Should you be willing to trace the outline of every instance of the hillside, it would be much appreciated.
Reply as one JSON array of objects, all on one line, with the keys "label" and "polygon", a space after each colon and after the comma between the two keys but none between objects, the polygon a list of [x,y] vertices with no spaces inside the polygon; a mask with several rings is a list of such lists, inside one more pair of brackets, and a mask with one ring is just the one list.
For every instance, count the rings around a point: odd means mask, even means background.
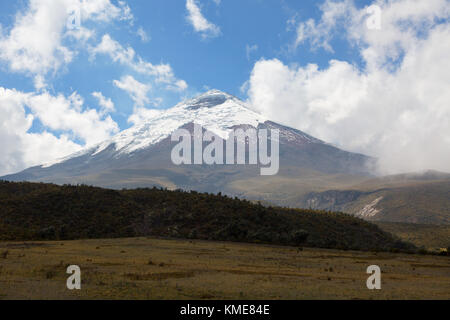
[{"label": "hillside", "polygon": [[321,211],[266,207],[246,201],[219,195],[203,194],[195,192],[170,191],[158,189],[112,190],[86,186],[60,186],[48,184],[0,182],[0,240],[60,240],[90,238],[108,238],[146,236],[154,236],[247,242],[362,250],[413,250],[414,246],[403,242],[370,223],[346,214]]},{"label": "hillside", "polygon": [[433,225],[409,223],[387,222],[378,221],[374,223],[382,229],[397,236],[403,240],[414,244],[419,247],[423,247],[428,250],[433,251],[438,251],[442,248],[450,248],[450,225]]},{"label": "hillside", "polygon": [[427,224],[450,225],[450,175],[444,173],[430,172],[423,173],[389,176],[368,180],[350,187],[311,193],[298,197],[293,197],[288,201],[288,205],[324,210],[342,211],[372,221],[382,221]]}]

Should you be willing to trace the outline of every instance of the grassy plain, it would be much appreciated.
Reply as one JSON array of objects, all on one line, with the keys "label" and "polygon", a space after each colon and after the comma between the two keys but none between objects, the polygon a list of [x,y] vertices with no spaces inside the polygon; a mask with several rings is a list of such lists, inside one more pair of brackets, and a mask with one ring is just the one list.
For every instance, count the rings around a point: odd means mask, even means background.
[{"label": "grassy plain", "polygon": [[[302,248],[223,242],[178,240],[147,238],[127,238],[122,239],[88,240],[43,242],[0,242],[0,299],[450,299],[450,261],[449,257],[388,253],[375,253],[308,248]],[[368,290],[366,286],[366,267],[374,264],[380,266],[382,273],[382,290]],[[81,267],[82,290],[69,291],[66,287],[66,267],[73,264]]]}]

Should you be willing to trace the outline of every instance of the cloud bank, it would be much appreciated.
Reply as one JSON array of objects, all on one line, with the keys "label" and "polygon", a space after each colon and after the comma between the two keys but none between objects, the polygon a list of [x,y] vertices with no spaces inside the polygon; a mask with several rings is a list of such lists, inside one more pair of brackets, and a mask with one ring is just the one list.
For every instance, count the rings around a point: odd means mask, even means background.
[{"label": "cloud bank", "polygon": [[426,1],[402,0],[398,1],[376,1],[381,10],[381,30],[367,29],[367,8],[357,9],[352,1],[327,1],[321,6],[322,16],[319,21],[310,20],[298,23],[294,47],[307,45],[333,52],[332,41],[339,33],[359,51],[364,66],[354,65],[346,61],[331,60],[326,68],[320,69],[314,64],[299,66],[286,65],[277,59],[260,59],[254,66],[246,86],[250,104],[255,110],[265,114],[275,120],[300,129],[346,149],[379,157],[379,173],[387,174],[432,169],[450,172],[450,58],[450,7],[448,1],[434,0]]},{"label": "cloud bank", "polygon": [[[81,149],[80,142],[90,146],[105,140],[119,131],[117,124],[109,117],[94,109],[84,108],[84,100],[75,92],[67,97],[61,94],[54,96],[47,92],[39,93],[27,93],[0,87],[0,134],[2,138],[0,142],[1,153],[0,158],[1,167],[0,174],[12,173],[18,168],[36,165],[65,156]],[[29,133],[30,128],[37,120],[47,129],[40,133]],[[57,130],[62,132],[58,137],[47,130]]]}]

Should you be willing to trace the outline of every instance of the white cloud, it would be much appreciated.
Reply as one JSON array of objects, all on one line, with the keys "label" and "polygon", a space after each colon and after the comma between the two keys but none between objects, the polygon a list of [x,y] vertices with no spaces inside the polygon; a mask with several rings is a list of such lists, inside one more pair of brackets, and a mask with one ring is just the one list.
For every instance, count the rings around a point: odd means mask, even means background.
[{"label": "white cloud", "polygon": [[105,22],[109,22],[114,20],[129,21],[132,23],[134,18],[130,8],[125,1],[119,1],[117,6],[113,4],[110,0],[99,0],[79,1],[75,0],[70,2],[76,2],[71,6],[80,6],[83,19],[90,19]]},{"label": "white cloud", "polygon": [[105,34],[102,38],[101,42],[95,47],[91,48],[90,50],[92,58],[94,58],[99,54],[106,54],[115,62],[125,65],[131,68],[136,72],[153,77],[155,77],[157,83],[161,83],[165,84],[167,89],[172,89],[181,91],[187,89],[187,84],[185,81],[176,78],[170,65],[164,64],[155,65],[144,60],[136,54],[134,49],[131,47],[124,48],[120,43],[111,38],[110,34]]},{"label": "white cloud", "polygon": [[44,89],[46,86],[47,88],[47,84],[45,80],[44,76],[43,76],[39,74],[34,77],[34,85],[37,91]]},{"label": "white cloud", "polygon": [[219,27],[210,22],[205,18],[201,12],[200,8],[196,1],[197,0],[186,0],[186,8],[188,12],[187,20],[193,27],[195,31],[200,33],[203,38],[214,37],[219,36],[221,32]]},{"label": "white cloud", "polygon": [[88,29],[82,26],[81,26],[77,29],[70,29],[65,32],[64,37],[67,38],[72,38],[84,44],[85,43],[89,40],[95,37],[95,30]]},{"label": "white cloud", "polygon": [[[6,62],[12,72],[24,73],[33,77],[37,76],[41,79],[49,72],[55,72],[72,61],[75,53],[62,43],[66,32],[70,36],[83,40],[92,35],[89,30],[82,28],[78,33],[70,30],[66,30],[66,26],[71,8],[79,8],[79,12],[84,21],[89,20],[107,22],[115,19],[122,20],[132,20],[130,9],[124,2],[120,1],[118,6],[114,5],[108,0],[92,0],[88,1],[76,0],[30,0],[23,12],[16,15],[14,24],[7,34],[0,33],[0,60]],[[35,80],[35,84],[42,85],[43,81]]]},{"label": "white cloud", "polygon": [[47,92],[39,94],[27,94],[24,104],[30,108],[34,116],[36,116],[46,128],[53,130],[57,130],[69,132],[75,137],[83,140],[89,146],[107,139],[113,134],[119,131],[118,125],[112,120],[110,116],[103,118],[101,114],[95,109],[87,109],[83,108],[84,100],[75,92],[68,97],[62,95],[52,96]]},{"label": "white cloud", "polygon": [[[95,109],[83,109],[83,99],[75,93],[68,97],[61,95],[53,96],[46,92],[38,94],[34,93],[26,93],[0,87],[0,133],[2,137],[0,144],[2,151],[0,158],[2,165],[0,169],[0,175],[16,172],[30,166],[41,164],[67,155],[80,150],[83,146],[73,141],[75,138],[83,141],[85,145],[91,145],[103,141],[118,131],[118,125],[109,117],[103,118]],[[33,133],[29,132],[33,122],[38,120],[48,129],[41,133]],[[49,129],[62,132],[59,137],[47,131]]]},{"label": "white cloud", "polygon": [[154,117],[158,115],[163,111],[160,110],[147,108],[145,105],[153,104],[155,106],[159,105],[163,100],[160,98],[154,98],[151,102],[147,94],[151,89],[150,85],[142,83],[133,78],[133,77],[129,75],[122,77],[120,81],[116,80],[113,81],[114,85],[119,88],[127,92],[134,102],[133,113],[128,117],[128,122],[136,125],[145,122]]},{"label": "white cloud", "polygon": [[[349,0],[342,1],[327,1],[319,7],[323,13],[321,20],[317,23],[312,19],[299,23],[296,30],[297,36],[294,45],[296,47],[309,40],[313,49],[321,47],[328,51],[333,52],[333,50],[329,42],[333,36],[333,32],[337,25],[342,24],[349,25],[352,23],[351,18],[355,13],[356,10],[353,5],[353,1]],[[288,21],[288,23],[295,23],[295,21]]]},{"label": "white cloud", "polygon": [[95,47],[90,50],[92,57],[95,58],[97,54],[105,54],[109,55],[114,62],[118,62],[122,64],[133,65],[136,54],[133,48],[129,47],[125,49],[120,43],[112,39],[109,34],[105,34],[102,38],[101,42]]},{"label": "white cloud", "polygon": [[146,122],[150,119],[155,117],[161,114],[163,111],[155,109],[150,109],[142,107],[138,107],[140,108],[135,108],[133,114],[128,118],[128,122],[129,122],[135,125]]},{"label": "white cloud", "polygon": [[350,0],[335,1],[327,0],[320,7],[322,14],[320,21],[310,20],[298,23],[295,47],[307,42],[314,48],[323,48],[328,51],[334,52],[330,41],[338,35],[349,40],[351,44],[360,49],[361,54],[367,64],[368,69],[381,67],[387,65],[392,67],[392,63],[396,64],[406,51],[413,49],[419,39],[426,37],[440,19],[448,19],[450,12],[449,0],[431,0],[427,1],[415,0],[400,0],[396,1],[380,0],[374,3],[381,9],[381,30],[372,30],[367,27],[366,23],[371,14],[367,12],[367,7],[359,9],[354,5],[354,1]]},{"label": "white cloud", "polygon": [[113,83],[115,86],[127,92],[136,104],[134,105],[141,107],[145,105],[150,103],[150,100],[147,95],[152,86],[142,83],[133,78],[133,77],[129,75],[121,78],[121,80],[114,80]]},{"label": "white cloud", "polygon": [[145,30],[141,27],[140,27],[137,32],[137,34],[140,38],[142,42],[146,43],[150,41],[150,38]]},{"label": "white cloud", "polygon": [[[369,30],[365,27],[366,9],[357,10],[351,1],[343,1],[345,9],[331,0],[321,7],[324,11],[321,21],[309,23],[315,26],[331,25],[327,21],[338,14],[344,14],[347,25],[335,25],[336,28],[346,28],[346,37],[359,51],[366,64],[360,68],[345,61],[331,60],[328,67],[320,69],[314,64],[303,66],[289,66],[276,59],[257,61],[247,85],[249,101],[255,109],[269,116],[273,119],[298,128],[347,149],[379,157],[381,173],[392,173],[432,169],[450,171],[450,90],[450,59],[450,40],[449,7],[446,1],[426,1],[401,0],[396,2],[377,1],[382,9],[382,30]],[[331,49],[330,40],[325,34],[306,34],[312,45]],[[328,30],[327,26],[318,29]]]},{"label": "white cloud", "polygon": [[114,112],[115,110],[114,104],[110,98],[106,98],[101,92],[93,92],[92,95],[94,97],[97,99],[99,104],[101,108],[101,114],[105,114],[107,113]]},{"label": "white cloud", "polygon": [[12,71],[35,74],[44,74],[50,71],[59,69],[61,65],[68,63],[73,59],[73,53],[61,44],[61,34],[65,25],[66,9],[65,3],[60,1],[30,1],[28,9],[22,14],[17,15],[14,27],[10,30],[9,35],[0,35],[0,59],[7,62]]}]

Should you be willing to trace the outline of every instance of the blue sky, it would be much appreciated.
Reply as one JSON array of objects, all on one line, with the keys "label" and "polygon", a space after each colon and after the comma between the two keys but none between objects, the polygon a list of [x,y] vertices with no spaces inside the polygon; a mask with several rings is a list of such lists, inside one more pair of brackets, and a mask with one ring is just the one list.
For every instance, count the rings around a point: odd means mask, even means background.
[{"label": "blue sky", "polygon": [[[247,98],[246,93],[240,89],[248,78],[256,61],[262,58],[277,58],[288,64],[299,64],[316,63],[321,67],[326,67],[331,58],[343,59],[356,63],[360,63],[358,52],[354,52],[348,44],[336,40],[335,52],[328,52],[322,49],[313,49],[306,45],[294,49],[290,47],[295,38],[295,28],[288,23],[289,19],[306,20],[310,18],[316,19],[320,17],[319,3],[313,0],[301,1],[271,0],[221,1],[217,3],[211,0],[196,1],[204,17],[220,28],[220,35],[203,38],[192,26],[187,19],[186,3],[182,1],[154,1],[132,0],[127,2],[133,14],[133,21],[114,21],[110,23],[95,23],[88,21],[81,21],[82,27],[95,28],[95,37],[88,42],[93,45],[105,34],[109,34],[114,39],[126,47],[130,46],[145,60],[155,64],[164,63],[170,64],[177,78],[185,80],[189,88],[182,92],[167,92],[163,90],[151,90],[148,94],[150,99],[163,98],[157,107],[162,108],[170,107],[185,97],[189,97],[211,88],[217,88],[235,95],[243,99]],[[49,83],[48,90],[53,94],[62,93],[69,95],[76,90],[91,108],[98,108],[96,99],[90,95],[92,91],[99,91],[113,100],[117,110],[112,116],[122,129],[131,125],[126,121],[133,109],[133,100],[122,90],[114,86],[112,81],[130,73],[140,82],[152,82],[147,77],[131,72],[129,68],[114,63],[107,57],[100,57],[93,61],[89,61],[89,52],[79,48],[80,51],[70,64],[53,74],[48,74]],[[7,65],[3,64],[0,73],[0,85],[28,92],[34,91],[33,78],[26,74],[10,71]],[[26,10],[29,3],[23,0],[18,2],[10,1],[0,3],[0,22],[6,32],[13,27],[16,15]],[[146,32],[149,41],[143,41],[136,32],[141,28]],[[66,40],[68,46],[77,48],[81,45]],[[365,6],[368,1],[357,1],[358,6]],[[44,130],[42,126],[35,124],[34,130]]]},{"label": "blue sky", "polygon": [[[257,111],[265,114],[282,123],[298,128],[343,148],[385,158],[387,171],[395,171],[404,158],[412,156],[405,150],[421,150],[417,142],[425,143],[429,137],[438,135],[443,137],[426,158],[421,157],[411,168],[448,168],[450,154],[440,150],[447,149],[449,108],[440,103],[449,99],[433,92],[425,98],[420,91],[449,83],[444,73],[450,69],[440,53],[448,53],[449,0],[429,0],[426,5],[419,0],[372,1],[354,0],[180,0],[176,1],[116,0],[22,0],[0,2],[0,106],[2,113],[0,132],[4,137],[0,147],[7,151],[0,158],[3,174],[61,156],[99,142],[151,115],[148,110],[169,108],[181,100],[214,88],[228,92],[245,100]],[[367,21],[371,16],[367,8],[375,6],[380,13],[380,28],[369,28]],[[81,16],[80,28],[72,30],[65,25],[77,11]],[[423,119],[428,119],[431,132],[411,132]],[[431,57],[438,68],[423,75],[427,57]],[[430,107],[441,111],[439,120],[430,117]],[[416,86],[417,96],[407,91]],[[425,48],[434,49],[426,55]]]}]

